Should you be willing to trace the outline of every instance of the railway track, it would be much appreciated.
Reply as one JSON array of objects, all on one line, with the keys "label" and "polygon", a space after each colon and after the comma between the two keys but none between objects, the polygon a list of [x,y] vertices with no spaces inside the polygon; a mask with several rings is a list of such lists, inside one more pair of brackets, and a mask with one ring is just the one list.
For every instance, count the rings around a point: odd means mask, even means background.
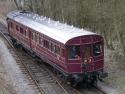
[{"label": "railway track", "polygon": [[[83,90],[76,90],[76,89],[71,87],[68,85],[67,85],[61,81],[47,68],[45,67],[47,66],[42,63],[38,63],[36,59],[33,58],[23,51],[19,49],[15,49],[13,46],[11,41],[9,37],[4,34],[4,33],[0,31],[0,32],[5,39],[7,40],[8,44],[8,48],[13,56],[14,57],[15,57],[17,62],[24,74],[26,74],[29,79],[31,83],[28,84],[30,85],[36,89],[37,89],[38,92],[36,93],[41,94],[83,94],[82,91]],[[101,93],[95,93],[98,94],[107,94],[101,90],[97,87],[93,87],[99,92]]]},{"label": "railway track", "polygon": [[26,75],[27,75],[27,76],[30,80],[31,84],[30,82],[29,85],[35,88],[37,88],[39,94],[44,94],[43,90],[40,88],[39,87],[39,86],[36,81],[32,78],[32,75],[29,70],[25,65],[23,62],[24,61],[20,58],[19,53],[14,47],[11,42],[10,39],[5,36],[5,34],[0,31],[0,33],[4,38],[5,39],[6,39],[8,43],[7,48],[8,46],[9,51],[14,58],[15,58],[16,62],[20,67],[21,71]]}]

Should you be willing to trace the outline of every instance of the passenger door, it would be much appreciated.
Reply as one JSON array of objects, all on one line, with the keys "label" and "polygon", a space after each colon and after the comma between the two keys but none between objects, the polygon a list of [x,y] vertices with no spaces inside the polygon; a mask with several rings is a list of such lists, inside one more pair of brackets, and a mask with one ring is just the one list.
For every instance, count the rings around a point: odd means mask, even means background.
[{"label": "passenger door", "polygon": [[29,42],[30,48],[31,49],[32,49],[31,46],[31,30],[29,30],[29,40],[30,44]]},{"label": "passenger door", "polygon": [[90,44],[84,44],[82,47],[82,51],[81,49],[82,53],[81,52],[82,56],[82,59],[83,63],[82,64],[84,73],[85,72],[90,72],[94,70],[94,66],[92,54],[92,45]]}]

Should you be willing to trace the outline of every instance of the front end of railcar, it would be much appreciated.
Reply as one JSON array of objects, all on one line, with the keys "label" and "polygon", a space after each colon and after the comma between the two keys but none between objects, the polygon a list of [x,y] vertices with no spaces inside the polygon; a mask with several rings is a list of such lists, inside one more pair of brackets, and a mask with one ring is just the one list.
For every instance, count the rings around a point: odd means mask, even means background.
[{"label": "front end of railcar", "polygon": [[85,36],[73,39],[74,40],[69,41],[67,46],[68,60],[68,66],[69,72],[73,75],[71,76],[70,77],[75,80],[76,83],[80,82],[85,81],[89,83],[93,83],[92,84],[98,81],[99,80],[103,79],[102,78],[107,76],[107,75],[104,71],[104,45],[103,38],[101,36],[97,35],[93,35],[89,36]]}]

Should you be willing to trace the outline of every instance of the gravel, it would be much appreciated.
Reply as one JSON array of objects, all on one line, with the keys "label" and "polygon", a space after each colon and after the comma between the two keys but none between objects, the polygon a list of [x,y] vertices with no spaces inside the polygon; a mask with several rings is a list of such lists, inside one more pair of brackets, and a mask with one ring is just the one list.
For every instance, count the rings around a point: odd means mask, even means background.
[{"label": "gravel", "polygon": [[[3,41],[0,40],[0,79],[3,80],[1,81],[6,83],[6,87],[7,87],[9,88],[4,88],[1,84],[0,87],[2,86],[3,89],[0,92],[6,91],[9,90],[7,91],[11,93],[9,94],[16,94],[14,93],[19,94],[36,94],[35,88],[34,90],[33,87],[29,86],[28,83],[31,83],[29,81],[21,71],[19,68],[19,67],[16,63],[16,62],[9,52],[7,48],[3,42]],[[2,94],[7,94],[8,93],[4,93]],[[4,90],[5,89],[7,90]],[[1,94],[3,93],[0,93]]]}]

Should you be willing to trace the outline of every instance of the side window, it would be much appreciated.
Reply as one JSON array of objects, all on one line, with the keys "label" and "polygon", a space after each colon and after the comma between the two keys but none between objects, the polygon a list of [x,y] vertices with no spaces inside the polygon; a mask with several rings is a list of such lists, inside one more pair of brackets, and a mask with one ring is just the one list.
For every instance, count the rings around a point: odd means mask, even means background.
[{"label": "side window", "polygon": [[35,41],[35,33],[33,32],[32,31],[31,36],[32,40]]},{"label": "side window", "polygon": [[59,46],[56,46],[56,53],[59,54],[60,54],[60,50]]},{"label": "side window", "polygon": [[49,50],[49,42],[46,40],[44,40],[44,47],[48,48]]},{"label": "side window", "polygon": [[43,45],[43,40],[41,36],[39,36],[39,43],[42,47]]},{"label": "side window", "polygon": [[[16,31],[21,31],[19,32],[24,35],[25,37],[26,35],[26,30],[21,27],[19,28],[18,24],[17,26],[16,24]],[[19,29],[20,29],[21,30],[19,30]]]},{"label": "side window", "polygon": [[29,39],[29,32],[27,27],[26,30],[26,35]]},{"label": "side window", "polygon": [[36,33],[36,42],[39,42],[39,35],[40,34]]},{"label": "side window", "polygon": [[54,51],[54,46],[52,42],[50,45],[50,49],[53,53]]},{"label": "side window", "polygon": [[64,57],[65,57],[64,49],[61,49],[61,56]]},{"label": "side window", "polygon": [[79,59],[80,57],[80,46],[69,46],[68,49],[68,58],[71,59]]},{"label": "side window", "polygon": [[26,37],[26,30],[23,30],[23,33]]},{"label": "side window", "polygon": [[51,52],[51,42],[49,42],[49,49]]},{"label": "side window", "polygon": [[16,25],[16,31],[19,31],[19,27],[20,26]]},{"label": "side window", "polygon": [[55,44],[54,47],[54,52],[57,53],[57,49]]},{"label": "side window", "polygon": [[60,50],[59,46],[55,45],[55,53],[60,54]]},{"label": "side window", "polygon": [[23,34],[23,28],[20,27],[20,33]]},{"label": "side window", "polygon": [[36,38],[34,37],[36,37],[34,32],[33,34],[33,39],[35,42]]},{"label": "side window", "polygon": [[31,30],[31,38],[33,41],[33,32]]}]

